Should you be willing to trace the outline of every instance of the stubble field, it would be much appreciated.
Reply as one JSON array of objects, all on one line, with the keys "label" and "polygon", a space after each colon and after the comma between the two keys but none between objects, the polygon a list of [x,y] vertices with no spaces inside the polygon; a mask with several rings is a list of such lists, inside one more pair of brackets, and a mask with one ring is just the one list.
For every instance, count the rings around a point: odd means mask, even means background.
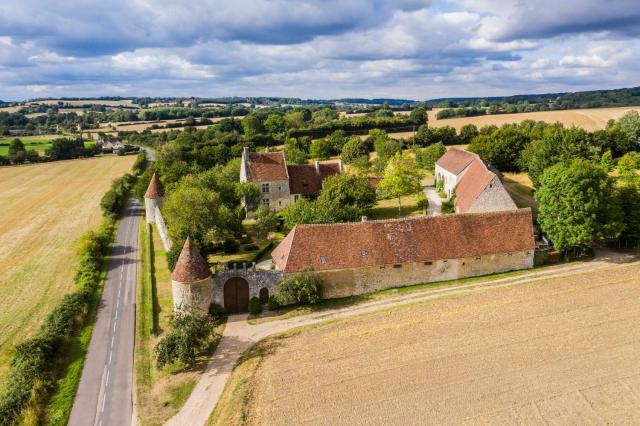
[{"label": "stubble field", "polygon": [[[639,262],[611,266],[602,270],[506,288],[498,288],[467,295],[447,298],[318,327],[307,328],[297,333],[263,342],[236,368],[220,401],[237,408],[227,423],[274,424],[638,424],[640,420],[640,311]],[[243,387],[249,390],[238,402],[228,398]],[[246,365],[255,371],[248,375]]]},{"label": "stubble field", "polygon": [[108,156],[88,159],[55,162],[43,164],[0,168],[0,295],[0,383],[8,365],[8,361],[14,346],[37,329],[44,317],[63,295],[73,289],[73,278],[78,240],[83,233],[99,224],[102,219],[99,201],[114,179],[130,171],[135,156]]}]

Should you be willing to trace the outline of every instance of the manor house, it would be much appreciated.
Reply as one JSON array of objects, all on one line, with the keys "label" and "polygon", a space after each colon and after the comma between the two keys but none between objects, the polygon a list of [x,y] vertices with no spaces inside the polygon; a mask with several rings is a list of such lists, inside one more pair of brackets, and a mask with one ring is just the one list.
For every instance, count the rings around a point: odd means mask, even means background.
[{"label": "manor house", "polygon": [[262,202],[276,212],[282,210],[299,199],[306,194],[318,193],[321,189],[324,179],[330,176],[343,173],[342,160],[331,162],[317,162],[313,164],[295,165],[287,165],[284,151],[271,152],[267,149],[264,153],[250,152],[245,146],[242,156],[240,175],[240,182],[253,182],[260,188],[262,195]]}]

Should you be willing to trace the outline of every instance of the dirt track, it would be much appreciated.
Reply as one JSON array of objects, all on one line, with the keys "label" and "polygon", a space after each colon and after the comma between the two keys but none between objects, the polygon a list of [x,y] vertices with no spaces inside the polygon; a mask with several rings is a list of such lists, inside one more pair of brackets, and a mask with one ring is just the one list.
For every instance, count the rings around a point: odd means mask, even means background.
[{"label": "dirt track", "polygon": [[640,318],[640,263],[636,262],[582,274],[432,301],[428,303],[305,330],[298,334],[276,341],[274,353],[266,357],[257,373],[249,406],[249,424],[517,424],[638,424],[640,420]]}]

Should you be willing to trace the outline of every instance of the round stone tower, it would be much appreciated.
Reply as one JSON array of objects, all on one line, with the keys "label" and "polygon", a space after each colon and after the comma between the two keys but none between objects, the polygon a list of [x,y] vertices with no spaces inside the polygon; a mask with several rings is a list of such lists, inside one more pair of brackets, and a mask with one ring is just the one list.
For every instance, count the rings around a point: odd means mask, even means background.
[{"label": "round stone tower", "polygon": [[206,312],[213,300],[213,282],[211,272],[208,265],[190,238],[187,238],[172,274],[172,287],[174,311],[188,306],[198,308]]},{"label": "round stone tower", "polygon": [[155,220],[155,213],[156,207],[161,208],[163,202],[164,196],[164,192],[162,184],[156,174],[154,173],[151,179],[148,187],[144,195],[145,202],[146,222],[149,223],[153,223]]}]

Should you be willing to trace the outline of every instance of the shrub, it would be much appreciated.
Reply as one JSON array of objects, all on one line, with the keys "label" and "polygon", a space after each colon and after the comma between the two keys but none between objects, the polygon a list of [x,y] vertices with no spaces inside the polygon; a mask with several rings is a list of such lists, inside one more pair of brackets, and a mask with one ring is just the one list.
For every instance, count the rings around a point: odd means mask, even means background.
[{"label": "shrub", "polygon": [[216,320],[222,317],[223,316],[225,311],[223,307],[215,303],[211,303],[209,306],[208,311],[209,316],[214,320]]},{"label": "shrub", "polygon": [[442,202],[442,206],[441,209],[442,214],[451,214],[455,213],[455,204],[453,200],[446,200]]},{"label": "shrub", "polygon": [[423,211],[426,214],[427,211],[429,206],[429,202],[426,196],[422,193],[417,196],[416,203],[417,207]]},{"label": "shrub", "polygon": [[166,252],[167,264],[170,271],[173,271],[177,262],[179,257],[182,250],[182,246],[179,244],[173,244],[170,250]]},{"label": "shrub", "polygon": [[260,314],[262,310],[262,306],[260,302],[259,298],[254,296],[250,299],[248,307],[249,313],[252,315],[256,315]]},{"label": "shrub", "polygon": [[227,254],[233,254],[238,252],[240,247],[240,245],[238,241],[232,238],[228,238],[226,239],[225,239],[222,245],[223,252]]},{"label": "shrub", "polygon": [[317,304],[320,300],[319,290],[321,282],[318,276],[312,270],[306,270],[303,272],[287,278],[280,283],[276,297],[279,304],[295,303],[304,304]]},{"label": "shrub", "polygon": [[280,304],[277,299],[274,295],[269,296],[267,307],[268,306],[269,311],[277,310],[280,306]]},{"label": "shrub", "polygon": [[209,338],[213,333],[213,323],[209,317],[196,309],[186,308],[178,311],[171,317],[169,329],[165,336],[160,340],[154,349],[158,368],[162,368],[166,365],[179,361],[188,366],[192,366],[196,360],[197,353],[204,349],[209,340]]}]

